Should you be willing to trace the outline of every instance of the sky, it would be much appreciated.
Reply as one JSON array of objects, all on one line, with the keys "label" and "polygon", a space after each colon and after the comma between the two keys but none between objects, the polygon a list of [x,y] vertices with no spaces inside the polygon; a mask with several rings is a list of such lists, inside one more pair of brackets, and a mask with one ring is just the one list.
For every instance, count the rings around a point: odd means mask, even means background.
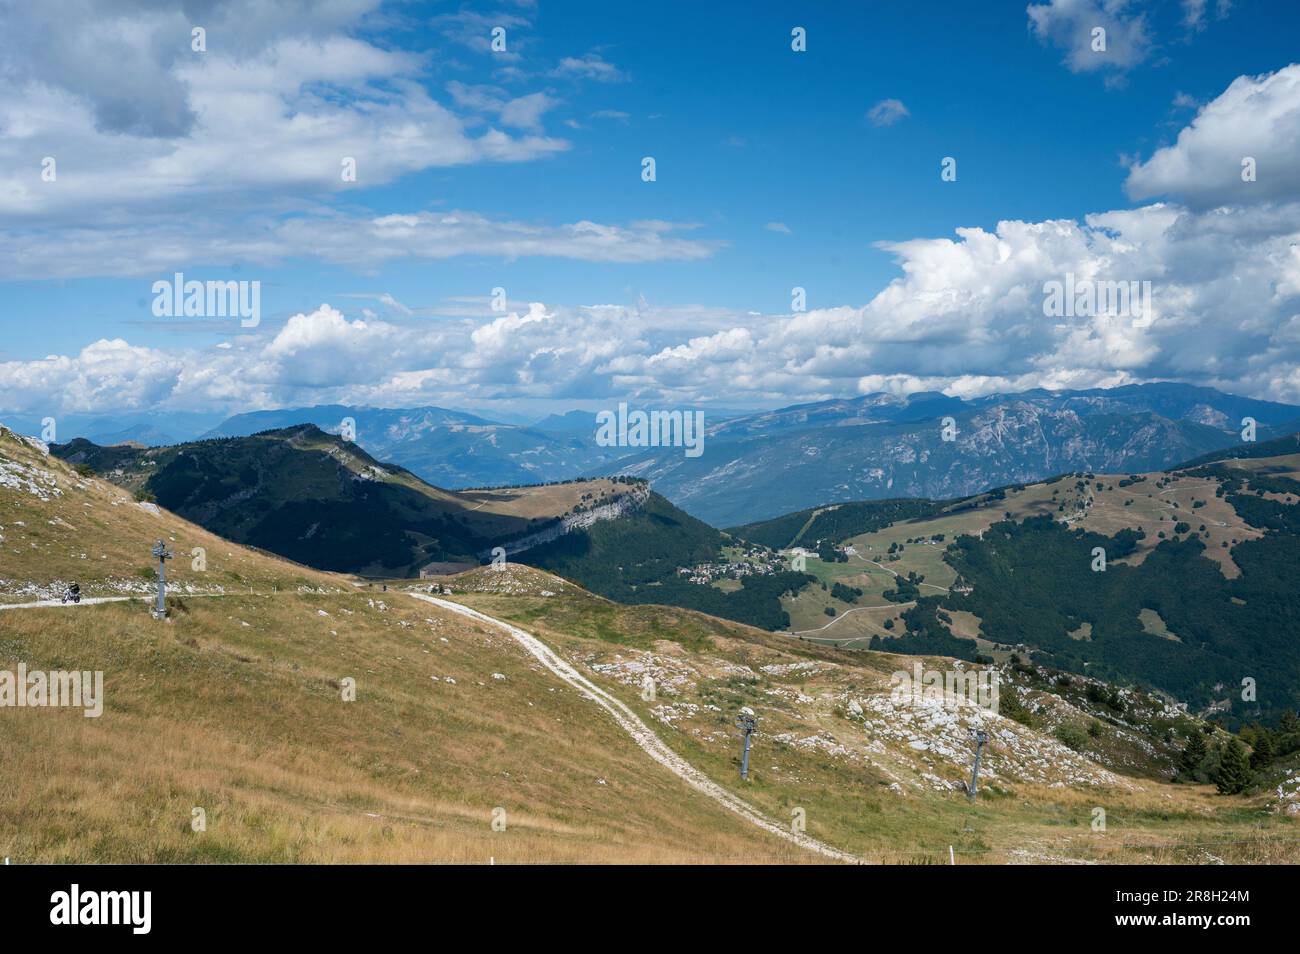
[{"label": "sky", "polygon": [[[620,400],[744,409],[871,393],[937,390],[960,395],[1178,380],[1260,398],[1300,403],[1300,7],[1291,0],[1076,0],[845,4],[748,2],[624,4],[512,0],[473,5],[365,0],[47,0],[0,4],[0,415],[190,411],[224,413],[335,402],[531,413],[611,407]],[[257,324],[222,315],[158,315],[156,284],[185,280],[258,283]],[[1066,316],[1044,314],[1044,286],[1070,276],[1081,281],[1151,282],[1150,302],[1138,315],[1106,307]]]}]

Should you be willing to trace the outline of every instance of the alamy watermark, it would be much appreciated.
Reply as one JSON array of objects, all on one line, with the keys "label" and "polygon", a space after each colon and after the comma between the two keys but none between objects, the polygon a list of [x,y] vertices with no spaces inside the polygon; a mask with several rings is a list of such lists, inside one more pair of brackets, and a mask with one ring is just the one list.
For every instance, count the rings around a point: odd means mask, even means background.
[{"label": "alamy watermark", "polygon": [[260,325],[260,280],[212,281],[185,280],[183,273],[177,271],[171,281],[159,280],[152,284],[153,295],[152,312],[155,317],[241,318],[241,327],[250,328]]},{"label": "alamy watermark", "polygon": [[1133,318],[1151,317],[1151,281],[1096,281],[1088,279],[1078,280],[1071,271],[1065,275],[1065,281],[1050,280],[1043,283],[1043,314],[1053,318],[1094,317],[1105,315]]},{"label": "alamy watermark", "polygon": [[82,708],[84,717],[97,718],[103,713],[103,671],[53,671],[29,670],[25,663],[19,663],[16,671],[0,670],[0,707],[63,707]]},{"label": "alamy watermark", "polygon": [[946,708],[958,708],[962,706],[976,706],[997,713],[999,703],[999,673],[995,670],[926,670],[920,662],[915,662],[911,672],[900,670],[892,674],[890,699],[897,705],[919,705],[937,702]]},{"label": "alamy watermark", "polygon": [[617,411],[603,410],[596,414],[597,431],[595,441],[600,447],[684,447],[686,458],[699,458],[703,452],[704,438],[704,415],[702,411],[648,411],[637,410],[629,412],[627,403],[623,402],[618,405]]}]

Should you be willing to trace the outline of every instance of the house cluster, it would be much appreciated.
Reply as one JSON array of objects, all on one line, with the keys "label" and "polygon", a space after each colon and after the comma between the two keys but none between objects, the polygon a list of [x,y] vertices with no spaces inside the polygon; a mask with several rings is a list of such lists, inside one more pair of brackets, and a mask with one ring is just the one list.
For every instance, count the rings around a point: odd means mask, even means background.
[{"label": "house cluster", "polygon": [[772,574],[782,568],[780,564],[771,560],[770,555],[755,550],[748,560],[705,563],[690,567],[678,567],[676,573],[687,578],[688,582],[706,585],[720,579],[740,579],[745,577]]}]

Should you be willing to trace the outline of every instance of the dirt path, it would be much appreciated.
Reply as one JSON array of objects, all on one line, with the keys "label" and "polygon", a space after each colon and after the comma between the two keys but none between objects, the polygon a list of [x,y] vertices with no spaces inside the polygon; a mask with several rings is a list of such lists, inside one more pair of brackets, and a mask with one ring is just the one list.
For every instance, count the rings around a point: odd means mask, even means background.
[{"label": "dirt path", "polygon": [[[879,562],[868,559],[855,552],[852,556],[855,556],[863,562],[876,567],[898,578],[900,574],[892,569],[883,565]],[[951,592],[948,588],[934,584],[922,582],[917,586],[927,586],[945,592]]]},{"label": "dirt path", "polygon": [[857,863],[861,860],[853,855],[836,849],[802,833],[789,830],[768,819],[746,802],[723,788],[674,752],[626,705],[588,679],[536,637],[512,625],[457,603],[418,593],[407,593],[412,597],[466,617],[501,628],[508,633],[555,675],[608,712],[625,732],[653,759],[694,788],[757,827],[808,850],[838,861]]},{"label": "dirt path", "polygon": [[146,596],[118,596],[116,597],[83,597],[79,603],[70,602],[64,603],[59,600],[49,600],[18,604],[0,604],[0,611],[5,610],[54,607],[70,608],[80,605],[90,605],[135,600],[147,600],[153,598]]},{"label": "dirt path", "polygon": [[[851,608],[824,625],[815,629],[800,631],[792,631],[785,634],[795,636],[806,635],[820,632],[834,625],[852,613],[874,610],[889,609],[905,609],[915,605],[915,600],[902,603],[892,603],[876,606]],[[885,636],[892,635],[883,630]]]}]

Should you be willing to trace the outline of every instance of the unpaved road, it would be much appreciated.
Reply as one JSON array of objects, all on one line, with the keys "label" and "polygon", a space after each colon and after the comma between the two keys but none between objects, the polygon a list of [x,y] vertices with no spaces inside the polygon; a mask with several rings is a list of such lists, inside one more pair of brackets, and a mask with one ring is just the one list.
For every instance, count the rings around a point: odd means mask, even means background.
[{"label": "unpaved road", "polygon": [[860,859],[799,832],[792,831],[770,820],[746,802],[720,786],[674,752],[626,705],[588,679],[536,637],[512,625],[457,603],[418,593],[407,593],[413,597],[458,614],[505,630],[552,673],[608,712],[625,732],[653,759],[700,792],[757,827],[808,850],[838,861],[858,863]]},{"label": "unpaved road", "polygon": [[78,604],[71,601],[64,603],[57,599],[17,604],[0,604],[0,610],[8,610],[52,607],[57,608],[62,607],[66,608],[81,605],[90,605],[135,600],[147,600],[153,598],[146,596],[117,596],[113,597],[83,597]]}]

